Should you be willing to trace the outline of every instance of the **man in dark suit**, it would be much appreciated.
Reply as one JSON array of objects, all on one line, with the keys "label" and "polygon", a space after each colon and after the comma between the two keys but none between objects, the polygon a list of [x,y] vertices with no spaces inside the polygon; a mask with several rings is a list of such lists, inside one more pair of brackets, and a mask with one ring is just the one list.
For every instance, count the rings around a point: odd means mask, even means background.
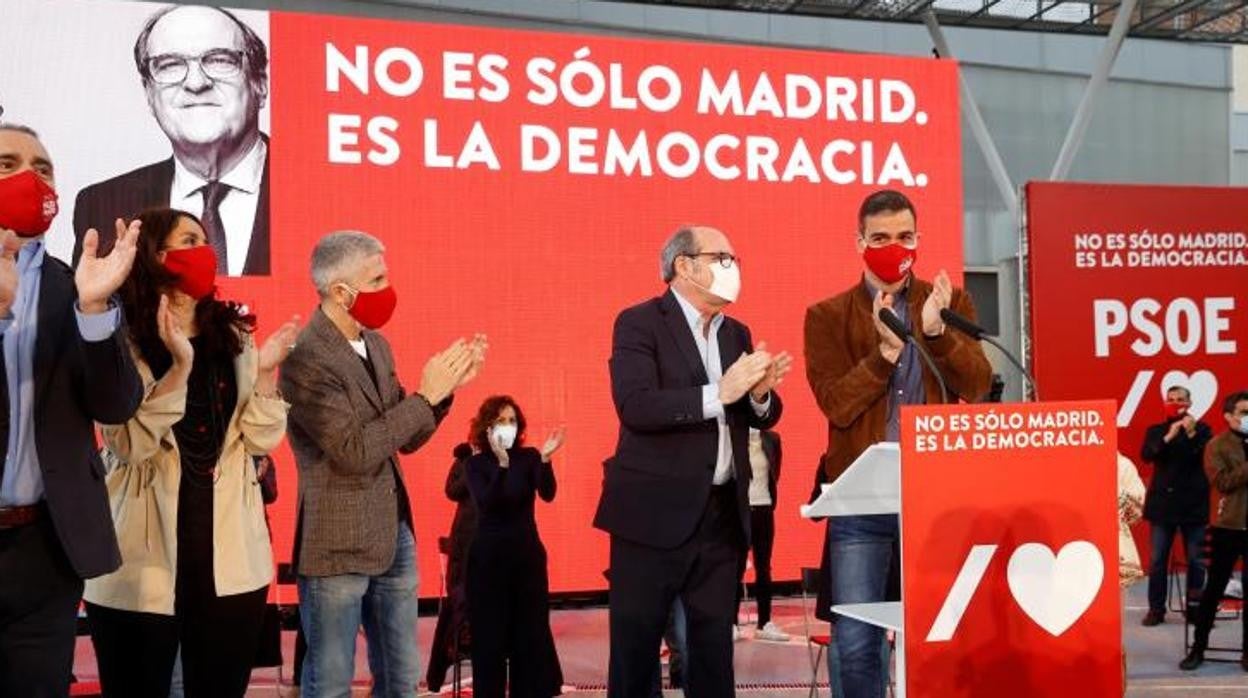
[{"label": "man in dark suit", "polygon": [[[254,31],[225,9],[174,5],[151,16],[134,46],[135,61],[153,115],[172,145],[173,157],[86,187],[78,194],[74,213],[75,245],[73,260],[76,265],[87,229],[109,230],[116,217],[130,218],[146,208],[167,206],[199,215],[218,260],[220,276],[265,275],[270,273],[268,138],[259,129],[259,113],[267,98],[267,48]],[[100,242],[106,251],[113,242],[108,235]]]},{"label": "man in dark suit", "polygon": [[[0,696],[66,696],[72,667],[77,613],[85,579],[115,570],[121,563],[94,433],[94,423],[119,424],[129,419],[141,403],[142,385],[122,337],[120,309],[109,299],[129,273],[135,253],[139,224],[115,231],[118,242],[108,257],[97,257],[97,233],[91,230],[85,237],[83,258],[76,272],[45,253],[42,236],[56,211],[52,162],[34,131],[25,127],[0,124],[0,194],[5,214],[13,214],[15,204],[32,211],[43,210],[42,225],[0,221],[0,330],[3,334],[0,409],[0,441],[6,448],[0,481]],[[23,203],[31,191],[41,200]]]},{"label": "man in dark suit", "polygon": [[611,533],[609,697],[633,698],[650,694],[664,626],[674,598],[679,596],[687,613],[689,658],[685,689],[692,698],[733,695],[732,634],[737,566],[750,534],[748,428],[770,429],[780,418],[781,401],[773,389],[792,366],[788,354],[770,355],[762,343],[755,349],[747,326],[722,314],[725,307],[736,299],[740,286],[739,266],[727,237],[716,229],[698,226],[679,229],[666,243],[661,254],[662,279],[670,285],[666,294],[622,311],[615,321],[610,369],[613,397],[620,423],[616,453],[608,462],[594,526]]}]

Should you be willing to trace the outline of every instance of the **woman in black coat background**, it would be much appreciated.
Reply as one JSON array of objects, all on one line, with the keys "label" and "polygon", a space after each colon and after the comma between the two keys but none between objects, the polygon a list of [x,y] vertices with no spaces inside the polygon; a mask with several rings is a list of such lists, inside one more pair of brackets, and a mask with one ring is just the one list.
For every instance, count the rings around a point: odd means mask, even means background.
[{"label": "woman in black coat background", "polygon": [[472,643],[473,694],[485,698],[503,698],[509,682],[511,698],[547,698],[561,693],[562,674],[549,623],[549,588],[546,551],[539,536],[534,513],[535,497],[553,501],[557,482],[549,459],[562,444],[564,435],[562,426],[553,432],[541,450],[523,446],[526,423],[518,404],[510,396],[496,396],[485,399],[472,423],[470,440],[478,452],[467,460],[468,486],[478,510],[478,528],[469,555],[467,582]]}]

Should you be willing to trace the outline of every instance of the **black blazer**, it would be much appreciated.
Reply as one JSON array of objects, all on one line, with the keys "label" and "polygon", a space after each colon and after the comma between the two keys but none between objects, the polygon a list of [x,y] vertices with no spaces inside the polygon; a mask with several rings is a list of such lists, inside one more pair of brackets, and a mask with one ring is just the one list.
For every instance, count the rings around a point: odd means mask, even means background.
[{"label": "black blazer", "polygon": [[768,474],[769,478],[768,487],[771,503],[767,508],[774,511],[778,503],[777,494],[777,484],[780,477],[782,458],[781,438],[777,432],[770,430],[761,430],[760,434],[763,453],[768,462]]},{"label": "black blazer", "polygon": [[[148,165],[105,181],[90,185],[79,192],[75,203],[74,216],[75,243],[72,258],[75,267],[81,255],[83,239],[88,229],[94,228],[100,233],[100,249],[102,253],[111,250],[115,235],[115,219],[120,218],[130,220],[145,209],[168,206],[174,174],[174,162],[172,158]],[[269,160],[266,156],[254,223],[246,262],[243,271],[243,275],[268,275],[270,271],[270,247]]]},{"label": "black blazer", "polygon": [[[702,386],[709,381],[686,318],[671,290],[665,294],[622,311],[616,319],[609,363],[613,398],[620,424],[616,453],[605,463],[605,480],[593,525],[625,540],[665,549],[677,547],[692,537],[708,500],[718,452],[717,421],[702,419]],[[778,394],[772,392],[769,413],[763,418],[756,417],[748,395],[725,409],[732,446],[738,508],[743,532],[749,536],[748,482],[751,474],[748,446],[748,428],[770,429],[778,420],[783,408]],[[726,316],[718,332],[721,361],[725,371],[742,354],[753,350],[748,327]]]},{"label": "black blazer", "polygon": [[46,503],[62,546],[75,572],[84,579],[117,570],[121,561],[104,480],[104,468],[98,452],[94,423],[121,424],[128,420],[141,404],[143,388],[126,343],[124,322],[109,339],[93,343],[81,339],[75,315],[76,289],[69,266],[47,255],[42,265],[34,362],[35,442],[44,485]]},{"label": "black blazer", "polygon": [[1185,430],[1181,429],[1175,439],[1167,444],[1163,439],[1173,419],[1148,427],[1141,449],[1141,458],[1156,467],[1147,491],[1143,515],[1150,522],[1162,524],[1204,524],[1209,521],[1210,499],[1210,486],[1205,472],[1203,459],[1205,447],[1213,437],[1211,428],[1203,422],[1197,422],[1194,437],[1189,438]]}]

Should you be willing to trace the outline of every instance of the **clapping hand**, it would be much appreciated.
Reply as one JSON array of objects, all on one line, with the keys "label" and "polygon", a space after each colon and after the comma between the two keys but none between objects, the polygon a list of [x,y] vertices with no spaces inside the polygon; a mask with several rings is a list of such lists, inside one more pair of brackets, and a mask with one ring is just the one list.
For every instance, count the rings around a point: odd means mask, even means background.
[{"label": "clapping hand", "polygon": [[953,290],[953,285],[946,271],[941,269],[933,281],[933,289],[923,306],[921,315],[923,333],[928,336],[940,335],[944,329],[944,323],[940,314],[942,310],[950,307]]},{"label": "clapping hand", "polygon": [[895,335],[879,318],[880,311],[886,308],[892,313],[893,303],[895,298],[893,294],[881,291],[876,294],[873,301],[872,318],[879,340],[879,352],[891,363],[896,363],[904,346],[903,340]]},{"label": "clapping hand", "polygon": [[141,223],[136,219],[127,226],[121,218],[115,221],[116,233],[116,242],[111,252],[103,257],[98,257],[99,235],[95,229],[89,229],[84,237],[81,257],[75,275],[79,307],[84,314],[97,314],[106,311],[109,297],[120,288],[130,273],[135,258]]},{"label": "clapping hand", "polygon": [[421,382],[418,392],[432,405],[438,405],[449,396],[462,384],[465,374],[474,369],[474,347],[479,345],[476,340],[470,344],[460,337],[446,349],[428,360],[423,370]]},{"label": "clapping hand", "polygon": [[718,382],[719,394],[719,400],[726,405],[734,403],[739,400],[765,377],[772,362],[772,357],[764,350],[760,349],[752,353],[743,353],[724,373]]},{"label": "clapping hand", "polygon": [[260,373],[273,372],[284,361],[294,347],[299,331],[299,315],[294,315],[292,319],[281,326],[268,338],[260,349],[259,358],[259,369]]},{"label": "clapping hand", "polygon": [[457,389],[473,380],[479,373],[483,365],[488,347],[487,335],[478,332],[468,344],[470,352],[470,362],[466,370],[460,378],[455,387]]},{"label": "clapping hand", "polygon": [[170,310],[168,297],[162,294],[159,303],[157,313],[157,327],[159,337],[171,355],[174,367],[188,373],[193,363],[194,350],[192,345],[174,313]]},{"label": "clapping hand", "polygon": [[[751,394],[756,402],[763,402],[771,391],[775,389],[782,381],[785,375],[791,370],[793,361],[792,356],[787,352],[782,351],[778,354],[772,355],[771,360],[762,379],[751,388]],[[756,352],[766,352],[766,342],[760,342],[756,348]]]},{"label": "clapping hand", "polygon": [[541,450],[541,460],[545,463],[549,462],[554,453],[560,449],[564,442],[566,433],[565,425],[561,425],[551,432]]}]

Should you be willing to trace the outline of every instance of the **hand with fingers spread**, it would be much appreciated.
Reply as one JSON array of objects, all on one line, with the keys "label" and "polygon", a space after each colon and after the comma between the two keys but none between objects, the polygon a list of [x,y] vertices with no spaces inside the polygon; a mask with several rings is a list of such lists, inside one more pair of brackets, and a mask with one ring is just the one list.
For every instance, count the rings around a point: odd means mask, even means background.
[{"label": "hand with fingers spread", "polygon": [[891,312],[895,296],[890,293],[881,291],[876,294],[873,302],[872,315],[872,320],[879,338],[879,350],[882,356],[890,363],[896,364],[904,347],[904,342],[891,331],[879,318],[880,309],[888,308]]},{"label": "hand with fingers spread", "polygon": [[14,231],[0,228],[0,317],[8,315],[15,300],[18,284],[18,274],[16,264],[17,254],[21,246],[21,240]]},{"label": "hand with fingers spread", "polygon": [[771,356],[764,350],[756,350],[755,352],[743,354],[725,371],[718,383],[720,401],[726,405],[734,403],[740,399],[764,378],[771,363]]},{"label": "hand with fingers spread", "polygon": [[98,257],[99,235],[95,229],[88,230],[83,240],[82,253],[75,275],[79,307],[84,314],[97,314],[107,310],[109,297],[122,285],[130,273],[136,254],[138,237],[140,233],[140,222],[136,219],[127,226],[122,219],[116,219],[116,242],[111,252],[103,257]]},{"label": "hand with fingers spread", "polygon": [[945,328],[944,323],[940,316],[941,310],[949,308],[952,300],[953,286],[947,272],[941,269],[933,280],[933,288],[922,309],[922,330],[925,335],[932,337],[942,334]]},{"label": "hand with fingers spread", "polygon": [[541,449],[541,459],[543,463],[548,463],[555,452],[559,450],[564,443],[566,432],[566,427],[561,425],[551,432]]}]

